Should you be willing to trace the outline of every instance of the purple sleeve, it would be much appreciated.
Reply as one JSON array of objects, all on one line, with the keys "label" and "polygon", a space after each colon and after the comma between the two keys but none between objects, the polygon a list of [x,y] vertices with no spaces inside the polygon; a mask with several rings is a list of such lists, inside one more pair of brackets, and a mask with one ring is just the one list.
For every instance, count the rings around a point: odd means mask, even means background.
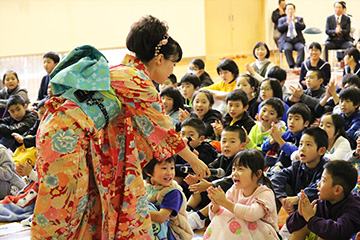
[{"label": "purple sleeve", "polygon": [[162,203],[160,208],[171,209],[173,210],[171,214],[172,216],[176,216],[182,205],[183,201],[182,196],[179,190],[175,189],[167,193],[163,199]]}]

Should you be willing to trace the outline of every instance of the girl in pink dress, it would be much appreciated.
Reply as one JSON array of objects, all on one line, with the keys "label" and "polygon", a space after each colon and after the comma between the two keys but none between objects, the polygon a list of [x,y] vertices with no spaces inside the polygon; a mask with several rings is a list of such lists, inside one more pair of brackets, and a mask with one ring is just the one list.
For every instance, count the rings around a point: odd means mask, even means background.
[{"label": "girl in pink dress", "polygon": [[206,231],[203,239],[245,239],[249,240],[254,239],[278,239],[277,233],[278,229],[278,222],[275,199],[274,193],[271,188],[271,182],[263,173],[265,163],[263,154],[258,150],[250,149],[239,152],[234,158],[232,177],[234,184],[225,194],[220,188],[209,187],[207,191],[211,202],[209,211],[211,222]]}]

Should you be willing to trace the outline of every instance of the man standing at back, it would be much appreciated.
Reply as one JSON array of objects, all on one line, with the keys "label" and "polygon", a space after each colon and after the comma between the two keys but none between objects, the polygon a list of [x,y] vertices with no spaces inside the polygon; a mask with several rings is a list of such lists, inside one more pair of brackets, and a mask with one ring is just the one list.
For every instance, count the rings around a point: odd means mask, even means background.
[{"label": "man standing at back", "polygon": [[[302,30],[305,29],[305,24],[302,17],[295,17],[295,5],[291,3],[287,3],[285,9],[286,16],[280,18],[278,22],[278,29],[281,34],[279,41],[279,49],[280,51],[284,50],[287,61],[290,68],[300,68],[301,64],[304,60],[304,48],[305,40],[302,33]],[[297,51],[297,59],[295,64],[292,54],[293,50]]]},{"label": "man standing at back", "polygon": [[[340,1],[334,3],[335,14],[327,17],[326,24],[326,33],[328,37],[325,43],[325,60],[328,61],[328,49],[346,49],[352,46],[353,39],[350,35],[351,26],[351,22],[349,17],[343,14],[344,9],[346,6],[344,2]],[[338,57],[340,62],[343,57],[342,53],[342,57]]]},{"label": "man standing at back", "polygon": [[278,3],[279,7],[275,10],[272,13],[272,21],[274,24],[274,34],[273,38],[278,48],[278,41],[280,37],[280,33],[277,28],[278,24],[278,20],[282,17],[286,16],[285,11],[285,7],[286,3],[285,0],[279,0]]}]

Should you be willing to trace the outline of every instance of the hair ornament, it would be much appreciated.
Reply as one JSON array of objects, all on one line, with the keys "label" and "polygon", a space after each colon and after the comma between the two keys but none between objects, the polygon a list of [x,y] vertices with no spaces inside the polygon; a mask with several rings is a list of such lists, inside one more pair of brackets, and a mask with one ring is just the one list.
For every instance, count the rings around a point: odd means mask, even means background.
[{"label": "hair ornament", "polygon": [[169,35],[167,34],[166,33],[162,40],[160,40],[160,41],[155,48],[155,57],[159,54],[161,47],[167,44],[168,42]]}]

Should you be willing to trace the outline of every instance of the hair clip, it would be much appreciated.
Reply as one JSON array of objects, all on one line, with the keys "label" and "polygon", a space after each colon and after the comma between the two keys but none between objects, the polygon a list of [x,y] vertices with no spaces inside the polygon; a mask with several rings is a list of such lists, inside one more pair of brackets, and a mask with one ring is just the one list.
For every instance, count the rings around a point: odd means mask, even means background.
[{"label": "hair clip", "polygon": [[155,48],[155,57],[159,54],[161,47],[167,44],[168,42],[169,35],[167,34],[163,37],[162,41],[161,39],[160,41]]}]

